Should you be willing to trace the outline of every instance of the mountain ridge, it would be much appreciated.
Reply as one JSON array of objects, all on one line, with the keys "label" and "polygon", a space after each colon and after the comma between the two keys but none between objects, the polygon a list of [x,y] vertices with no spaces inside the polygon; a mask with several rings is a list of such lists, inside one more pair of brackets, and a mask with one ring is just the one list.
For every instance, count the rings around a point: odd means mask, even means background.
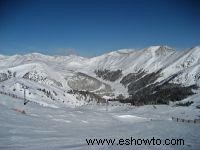
[{"label": "mountain ridge", "polygon": [[[164,92],[162,88],[163,87],[158,84],[166,82],[168,87],[176,87],[176,90],[182,91],[182,85],[187,89],[190,96],[192,92],[190,86],[200,86],[200,48],[199,46],[183,51],[177,51],[171,47],[160,45],[162,46],[150,46],[150,47],[138,50],[134,49],[123,49],[107,53],[96,57],[88,58],[74,55],[66,56],[51,56],[38,53],[34,53],[22,55],[5,56],[1,55],[0,60],[0,77],[2,77],[0,84],[2,85],[12,78],[19,78],[25,82],[29,80],[40,87],[49,90],[50,85],[59,91],[61,95],[68,95],[64,93],[70,90],[77,90],[93,92],[99,96],[105,96],[116,97],[121,94],[127,97],[133,96],[132,93],[137,93],[138,89],[145,89],[147,86],[152,88],[145,91],[149,91],[146,96],[151,95],[152,90],[159,87],[160,93]],[[76,99],[75,95],[72,100],[78,105],[79,104],[83,105],[85,100]],[[18,92],[14,91],[16,94],[20,94],[21,87],[18,87]],[[8,86],[7,90],[12,93],[14,92]],[[37,99],[45,95],[36,95]],[[174,76],[171,80],[167,80],[170,76]],[[61,96],[56,99],[65,99]],[[75,92],[79,94],[84,92]],[[137,100],[142,99],[139,96]],[[15,77],[11,74],[15,73]],[[13,79],[13,84],[15,84]]]}]

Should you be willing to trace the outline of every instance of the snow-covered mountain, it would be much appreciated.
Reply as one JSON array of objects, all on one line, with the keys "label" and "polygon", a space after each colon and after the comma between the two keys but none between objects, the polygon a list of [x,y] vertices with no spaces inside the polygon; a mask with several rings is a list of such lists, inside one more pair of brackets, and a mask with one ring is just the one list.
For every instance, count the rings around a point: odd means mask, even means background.
[{"label": "snow-covered mountain", "polygon": [[25,94],[27,99],[37,102],[44,105],[52,105],[50,106],[63,105],[71,106],[82,105],[91,102],[105,102],[105,96],[112,98],[115,98],[121,94],[132,102],[153,103],[167,103],[170,101],[176,101],[184,99],[198,91],[198,87],[200,84],[200,47],[195,47],[187,50],[177,51],[174,49],[167,46],[152,46],[147,48],[137,50],[133,49],[124,49],[107,53],[98,57],[88,58],[73,55],[67,56],[49,56],[37,53],[22,55],[18,55],[8,56],[0,55],[0,91],[22,97],[24,96],[24,91],[23,87],[26,86]]}]

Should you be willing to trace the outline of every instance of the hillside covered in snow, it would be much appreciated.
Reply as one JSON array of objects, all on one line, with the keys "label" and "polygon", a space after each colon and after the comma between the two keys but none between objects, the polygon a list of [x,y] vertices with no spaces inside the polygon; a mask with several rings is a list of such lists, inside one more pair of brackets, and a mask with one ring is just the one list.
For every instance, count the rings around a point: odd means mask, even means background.
[{"label": "hillside covered in snow", "polygon": [[145,104],[167,104],[171,101],[179,101],[193,95],[198,94],[198,90],[200,78],[200,47],[195,47],[187,50],[177,51],[167,46],[152,46],[150,47],[138,50],[130,49],[124,49],[107,53],[98,57],[88,58],[73,55],[67,56],[49,56],[36,53],[21,55],[5,56],[1,55],[0,60],[0,91],[23,97],[24,93],[24,87],[26,87],[25,94],[27,99],[38,102],[45,105],[49,104],[53,105],[56,103],[69,106],[78,106],[90,103],[105,103],[105,96],[114,99],[121,96],[120,101],[122,102],[140,105]]}]

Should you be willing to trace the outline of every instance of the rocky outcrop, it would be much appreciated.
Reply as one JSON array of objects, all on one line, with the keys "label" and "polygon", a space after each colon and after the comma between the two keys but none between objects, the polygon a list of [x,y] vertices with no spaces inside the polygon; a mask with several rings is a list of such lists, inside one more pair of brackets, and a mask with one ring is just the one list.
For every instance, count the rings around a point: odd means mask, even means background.
[{"label": "rocky outcrop", "polygon": [[49,85],[55,85],[59,87],[62,87],[62,83],[61,83],[58,81],[54,79],[49,78],[48,76],[41,72],[39,73],[36,71],[31,71],[33,72],[28,72],[22,77],[25,79],[26,79],[36,82],[43,83]]},{"label": "rocky outcrop", "polygon": [[48,78],[46,76],[40,75],[35,71],[31,72],[27,72],[23,77],[24,79],[28,79],[36,82],[41,81],[45,82],[44,81]]},{"label": "rocky outcrop", "polygon": [[0,82],[5,81],[11,78],[16,76],[16,72],[11,72],[9,69],[8,71],[4,73],[0,73]]},{"label": "rocky outcrop", "polygon": [[5,73],[0,73],[0,82],[4,81],[9,79],[8,75]]}]

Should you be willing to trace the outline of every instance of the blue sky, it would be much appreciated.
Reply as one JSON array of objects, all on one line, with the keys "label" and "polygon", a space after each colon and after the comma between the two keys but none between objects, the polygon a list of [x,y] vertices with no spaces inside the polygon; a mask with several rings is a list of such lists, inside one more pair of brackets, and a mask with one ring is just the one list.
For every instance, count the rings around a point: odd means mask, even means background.
[{"label": "blue sky", "polygon": [[101,54],[113,50],[124,48],[143,48],[152,45],[167,45],[179,49],[189,48],[200,44],[200,1],[196,0],[0,0],[0,54],[10,55],[15,54],[21,54],[33,52],[38,52],[52,55],[56,54],[75,53],[85,56],[92,56]]}]

